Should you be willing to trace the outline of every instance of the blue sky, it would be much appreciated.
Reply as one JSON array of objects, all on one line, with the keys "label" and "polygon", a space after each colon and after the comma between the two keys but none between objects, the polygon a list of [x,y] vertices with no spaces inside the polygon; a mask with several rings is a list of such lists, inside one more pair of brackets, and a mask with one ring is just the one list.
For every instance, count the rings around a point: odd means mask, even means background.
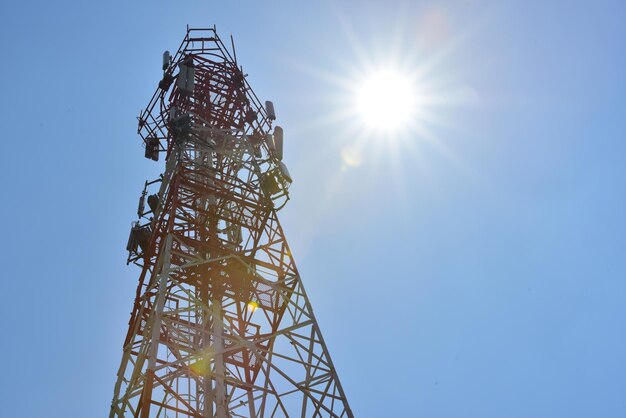
[{"label": "blue sky", "polygon": [[[4,417],[82,417],[107,415],[139,270],[124,264],[126,239],[144,179],[155,177],[162,167],[143,158],[135,118],[157,86],[162,50],[177,48],[187,25],[216,26],[223,37],[234,34],[238,57],[259,97],[274,100],[286,140],[285,159],[293,176],[292,199],[280,216],[312,303],[356,417],[502,418],[626,417],[626,187],[626,5],[622,2],[357,1],[287,2],[186,2],[1,2],[0,13],[2,164],[2,305],[4,375],[0,389]],[[362,63],[400,62],[422,74],[423,83],[438,99],[424,108],[423,130],[376,143],[375,135],[355,128],[358,121],[345,117],[345,85],[367,69]],[[341,154],[346,147],[360,147],[362,160],[358,166],[347,166]]]}]

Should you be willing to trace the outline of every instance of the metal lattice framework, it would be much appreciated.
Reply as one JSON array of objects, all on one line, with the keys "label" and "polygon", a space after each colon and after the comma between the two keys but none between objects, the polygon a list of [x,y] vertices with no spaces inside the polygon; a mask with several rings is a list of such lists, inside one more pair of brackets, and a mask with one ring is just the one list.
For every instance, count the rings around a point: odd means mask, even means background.
[{"label": "metal lattice framework", "polygon": [[[142,268],[109,417],[353,417],[311,308],[276,213],[288,199],[289,176],[272,141],[272,114],[257,99],[232,53],[222,42],[214,29],[189,29],[177,53],[164,64],[164,77],[149,104],[139,117],[139,135],[144,139],[147,158],[166,157],[166,169],[158,180],[147,182],[138,207],[140,219],[133,227],[129,241],[129,260]],[[159,189],[148,197],[149,211],[144,208],[149,188]]]}]

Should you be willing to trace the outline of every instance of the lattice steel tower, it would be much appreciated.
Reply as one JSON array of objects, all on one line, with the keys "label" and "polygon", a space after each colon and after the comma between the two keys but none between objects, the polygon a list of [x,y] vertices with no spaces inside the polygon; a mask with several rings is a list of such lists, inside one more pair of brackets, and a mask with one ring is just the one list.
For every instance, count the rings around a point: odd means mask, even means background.
[{"label": "lattice steel tower", "polygon": [[139,220],[132,227],[128,243],[129,261],[142,267],[109,417],[353,417],[311,308],[276,213],[286,203],[291,179],[282,159],[283,129],[271,126],[275,118],[272,102],[261,104],[238,65],[234,51],[225,46],[214,29],[189,29],[180,47],[173,57],[166,51],[163,62],[164,76],[145,110],[140,113],[138,131],[145,144],[145,157],[157,160],[163,155],[166,161],[165,171],[156,181],[146,182],[138,207]]}]

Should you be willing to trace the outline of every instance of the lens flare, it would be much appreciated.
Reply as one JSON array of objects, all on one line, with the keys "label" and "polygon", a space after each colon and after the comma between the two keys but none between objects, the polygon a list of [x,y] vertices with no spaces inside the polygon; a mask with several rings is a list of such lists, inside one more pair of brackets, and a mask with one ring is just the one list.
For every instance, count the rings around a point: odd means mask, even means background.
[{"label": "lens flare", "polygon": [[251,301],[247,303],[247,308],[250,313],[252,313],[258,308],[259,304],[255,301]]}]

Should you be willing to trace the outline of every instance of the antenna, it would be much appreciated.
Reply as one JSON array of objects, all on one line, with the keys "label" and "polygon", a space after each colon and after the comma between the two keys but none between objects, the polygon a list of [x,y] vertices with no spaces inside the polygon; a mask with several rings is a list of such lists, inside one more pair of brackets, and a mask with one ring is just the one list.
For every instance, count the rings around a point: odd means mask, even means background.
[{"label": "antenna", "polygon": [[230,36],[232,49],[234,58],[235,66],[236,68],[237,66],[237,59],[235,46],[234,41],[232,33]]}]

